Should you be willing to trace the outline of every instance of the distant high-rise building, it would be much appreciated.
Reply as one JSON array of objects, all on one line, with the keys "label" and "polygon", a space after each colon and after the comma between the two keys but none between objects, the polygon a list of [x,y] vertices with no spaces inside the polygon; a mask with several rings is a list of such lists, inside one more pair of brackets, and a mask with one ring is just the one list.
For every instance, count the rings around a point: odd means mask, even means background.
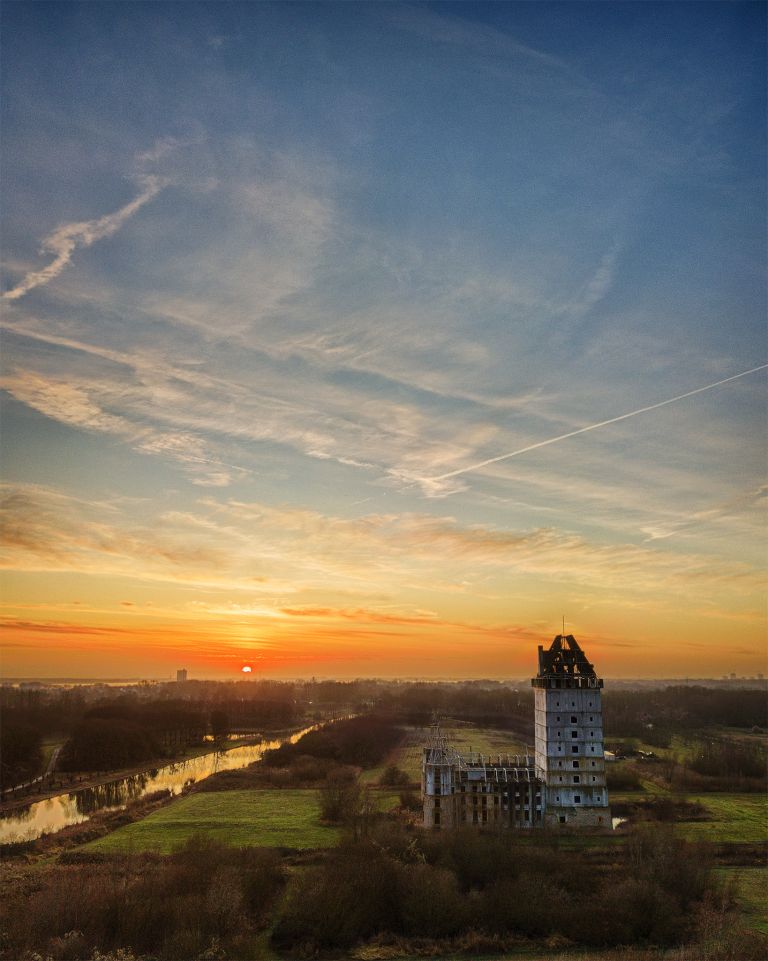
[{"label": "distant high-rise building", "polygon": [[187,669],[179,669],[176,673],[176,679],[177,683],[183,683],[187,681]]}]

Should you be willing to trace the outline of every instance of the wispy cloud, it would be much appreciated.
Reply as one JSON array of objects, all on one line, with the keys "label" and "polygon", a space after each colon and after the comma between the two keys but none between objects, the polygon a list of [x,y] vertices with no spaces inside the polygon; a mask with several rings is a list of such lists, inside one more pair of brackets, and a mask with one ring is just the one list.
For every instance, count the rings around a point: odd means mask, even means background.
[{"label": "wispy cloud", "polygon": [[[426,492],[431,493],[442,490],[440,483],[464,474],[476,471],[491,465],[567,439],[588,432],[676,403],[684,399],[713,389],[735,380],[768,368],[768,364],[763,364],[758,366],[712,383],[686,392],[660,402],[553,437],[495,457],[430,478],[413,478],[414,482],[424,484]],[[408,475],[401,473],[400,477],[407,479]]]},{"label": "wispy cloud", "polygon": [[30,291],[55,279],[68,266],[77,248],[87,248],[98,241],[112,236],[146,204],[152,200],[168,183],[164,178],[152,175],[143,175],[141,179],[142,189],[131,201],[114,212],[92,220],[61,225],[43,239],[40,253],[51,253],[55,256],[49,265],[39,270],[29,272],[17,285],[3,294],[4,299],[13,301],[22,297]]}]

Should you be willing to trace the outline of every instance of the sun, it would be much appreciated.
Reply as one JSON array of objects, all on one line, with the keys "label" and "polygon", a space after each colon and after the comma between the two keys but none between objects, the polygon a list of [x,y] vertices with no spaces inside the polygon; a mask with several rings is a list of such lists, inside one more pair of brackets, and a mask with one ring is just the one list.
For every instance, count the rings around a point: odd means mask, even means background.
[{"label": "sun", "polygon": [[248,673],[252,672],[252,667],[248,665],[246,665],[242,667],[241,671],[244,673]]}]

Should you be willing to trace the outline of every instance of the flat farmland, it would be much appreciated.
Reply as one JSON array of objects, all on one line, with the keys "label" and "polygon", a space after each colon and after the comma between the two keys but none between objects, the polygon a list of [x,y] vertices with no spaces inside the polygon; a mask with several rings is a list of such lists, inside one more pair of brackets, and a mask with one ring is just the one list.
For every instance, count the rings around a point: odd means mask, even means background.
[{"label": "flat farmland", "polygon": [[85,849],[107,853],[150,851],[169,853],[196,834],[203,834],[232,846],[277,847],[295,849],[327,848],[336,844],[341,836],[340,828],[321,825],[317,791],[312,790],[244,790],[193,794],[175,801],[141,820],[125,826],[87,845]]}]

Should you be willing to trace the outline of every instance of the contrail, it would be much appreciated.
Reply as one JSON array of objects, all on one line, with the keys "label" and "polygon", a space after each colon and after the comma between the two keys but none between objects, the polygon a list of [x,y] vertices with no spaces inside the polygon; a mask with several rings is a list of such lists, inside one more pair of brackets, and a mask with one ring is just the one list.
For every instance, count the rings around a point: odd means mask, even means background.
[{"label": "contrail", "polygon": [[654,404],[596,423],[569,432],[477,463],[427,479],[431,481],[439,481],[477,470],[489,465],[505,460],[530,451],[550,445],[571,437],[603,427],[665,406],[695,395],[715,388],[732,381],[764,369],[768,368],[767,363],[731,376],[713,383],[687,392]]}]

